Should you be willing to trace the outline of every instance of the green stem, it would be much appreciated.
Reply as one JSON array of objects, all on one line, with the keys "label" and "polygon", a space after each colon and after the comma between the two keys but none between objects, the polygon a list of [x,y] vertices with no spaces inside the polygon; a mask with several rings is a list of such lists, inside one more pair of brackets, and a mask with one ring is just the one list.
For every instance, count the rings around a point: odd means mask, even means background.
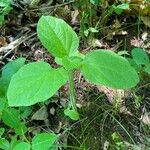
[{"label": "green stem", "polygon": [[23,131],[24,130],[20,130],[22,131],[22,136],[24,140],[28,143],[30,143],[28,139],[26,137]]},{"label": "green stem", "polygon": [[72,108],[76,111],[77,111],[76,103],[75,90],[74,77],[74,70],[73,72],[72,70],[68,72],[69,76],[69,88],[70,100]]}]

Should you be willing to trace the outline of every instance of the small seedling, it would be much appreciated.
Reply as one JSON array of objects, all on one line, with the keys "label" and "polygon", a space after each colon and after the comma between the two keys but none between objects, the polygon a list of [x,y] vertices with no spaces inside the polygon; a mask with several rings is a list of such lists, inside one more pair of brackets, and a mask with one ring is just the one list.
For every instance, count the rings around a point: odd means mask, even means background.
[{"label": "small seedling", "polygon": [[134,68],[138,71],[143,71],[149,74],[150,74],[150,60],[148,54],[141,48],[134,48],[132,51],[132,55],[133,59],[129,59],[129,61]]},{"label": "small seedling", "polygon": [[127,148],[126,147],[124,143],[124,140],[123,142],[120,136],[117,132],[115,132],[112,134],[112,138],[115,144],[115,148],[118,150],[122,150]]},{"label": "small seedling", "polygon": [[134,87],[139,81],[137,73],[126,59],[116,54],[110,50],[103,50],[101,49],[97,50],[93,50],[85,55],[81,54],[78,50],[79,46],[79,39],[77,35],[73,30],[66,22],[61,19],[49,16],[42,16],[39,21],[37,27],[37,33],[40,40],[45,48],[54,56],[56,61],[62,67],[56,68],[58,69],[53,68],[47,63],[43,61],[33,62],[25,65],[16,73],[12,76],[8,89],[7,94],[8,102],[9,106],[29,106],[37,103],[42,102],[48,99],[54,95],[63,84],[69,83],[70,102],[69,102],[68,106],[64,111],[65,115],[69,116],[73,120],[79,120],[79,115],[77,111],[75,94],[74,77],[74,70],[80,70],[85,79],[90,82],[95,84],[102,85],[117,89],[125,89]]},{"label": "small seedling", "polygon": [[56,69],[51,67],[47,62],[41,61],[30,63],[25,65],[25,58],[19,58],[6,64],[2,69],[0,81],[0,120],[7,126],[8,126],[14,130],[14,136],[10,137],[11,141],[9,142],[5,136],[5,129],[0,128],[0,149],[7,150],[18,150],[22,149],[31,150],[45,150],[50,149],[57,150],[58,148],[57,142],[58,138],[58,135],[51,133],[41,133],[34,136],[31,142],[27,139],[25,135],[27,131],[27,128],[25,124],[22,120],[30,114],[32,110],[28,107],[12,108],[8,106],[30,106],[39,102],[43,102],[53,96],[62,85],[69,83],[69,87],[70,99],[69,103],[67,107],[64,111],[65,115],[69,117],[74,120],[79,120],[79,115],[77,111],[75,93],[74,78],[74,74],[75,70],[80,70],[86,80],[92,83],[97,84],[108,86],[114,88],[125,89],[133,87],[138,83],[139,79],[137,73],[126,59],[120,56],[109,50],[94,50],[90,52],[86,55],[81,54],[78,50],[79,40],[76,34],[68,24],[62,20],[54,17],[47,16],[43,16],[39,21],[37,26],[37,30],[38,36],[41,41],[43,45],[55,58],[55,60],[61,67]]},{"label": "small seedling", "polygon": [[117,5],[113,4],[112,7],[114,12],[119,15],[122,13],[123,13],[124,10],[129,10],[129,4],[127,3],[123,3],[119,5]]}]

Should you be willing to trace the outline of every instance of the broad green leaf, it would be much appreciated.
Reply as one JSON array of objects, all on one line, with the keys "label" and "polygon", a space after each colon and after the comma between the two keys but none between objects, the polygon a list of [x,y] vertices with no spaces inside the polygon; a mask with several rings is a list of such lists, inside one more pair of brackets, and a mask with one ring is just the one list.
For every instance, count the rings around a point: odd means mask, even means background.
[{"label": "broad green leaf", "polygon": [[2,138],[0,138],[0,149],[4,150],[8,150],[9,149],[9,145],[10,145],[8,141],[6,139]]},{"label": "broad green leaf", "polygon": [[8,80],[10,80],[13,75],[25,64],[25,59],[23,58],[19,58],[6,64],[2,69],[2,77]]},{"label": "broad green leaf", "polygon": [[30,150],[30,144],[25,142],[21,142],[17,144],[13,149],[14,150]]},{"label": "broad green leaf", "polygon": [[3,113],[3,110],[8,107],[7,100],[5,97],[0,97],[0,121]]},{"label": "broad green leaf", "polygon": [[21,118],[24,118],[22,119],[29,118],[27,117],[31,114],[32,110],[32,107],[19,107],[20,114]]},{"label": "broad green leaf", "polygon": [[141,65],[137,65],[135,61],[131,58],[127,58],[127,59],[132,67],[138,72],[138,71],[142,70],[142,66]]},{"label": "broad green leaf", "polygon": [[6,95],[7,89],[9,85],[11,78],[25,63],[25,59],[23,58],[19,58],[6,64],[2,69],[2,78],[0,78],[0,93],[2,92],[5,97]]},{"label": "broad green leaf", "polygon": [[18,140],[18,136],[16,135],[15,135],[11,137],[10,146],[9,150],[11,150],[19,143],[21,142]]},{"label": "broad green leaf", "polygon": [[46,100],[55,94],[60,87],[67,82],[67,76],[66,72],[63,68],[53,69],[51,68],[49,64],[42,61],[40,61],[38,62],[30,63],[26,65],[25,65],[13,76],[8,89],[7,96],[8,100],[8,104],[11,106],[29,106],[34,104],[38,102],[41,102]]},{"label": "broad green leaf", "polygon": [[64,114],[73,120],[76,121],[80,119],[79,114],[78,112],[72,109],[68,109],[68,108],[64,110]]},{"label": "broad green leaf", "polygon": [[20,118],[19,111],[13,108],[7,108],[3,110],[2,119],[4,123],[12,128],[19,128],[19,127],[21,123]]},{"label": "broad green leaf", "polygon": [[14,129],[17,136],[18,135],[24,135],[27,131],[28,130],[25,124],[24,123],[20,123],[19,127],[18,127]]},{"label": "broad green leaf", "polygon": [[57,135],[53,133],[40,133],[42,134],[37,134],[32,140],[32,150],[50,150],[51,147],[52,149],[53,145],[55,148],[55,143],[57,139]]},{"label": "broad green leaf", "polygon": [[19,135],[23,135],[27,132],[27,128],[24,123],[21,122],[19,111],[13,108],[5,108],[3,111],[2,115],[2,119],[5,124],[12,128],[14,128],[16,134]]},{"label": "broad green leaf", "polygon": [[8,104],[7,103],[7,99],[4,97],[0,97],[0,112],[2,112],[6,107],[7,109]]},{"label": "broad green leaf", "polygon": [[124,10],[130,9],[129,8],[129,4],[127,3],[122,3],[124,4],[117,5],[117,6],[113,4],[112,7],[114,10],[116,14],[120,15],[123,11]]},{"label": "broad green leaf", "polygon": [[63,58],[61,57],[68,56],[73,56],[76,52],[78,48],[79,44],[79,40],[76,34],[73,30],[66,22],[61,19],[56,18],[51,16],[42,16],[39,21],[37,26],[37,30],[38,36],[43,45],[53,56]]},{"label": "broad green leaf", "polygon": [[62,59],[64,58],[55,57],[55,61],[57,64],[62,66],[63,64]]},{"label": "broad green leaf", "polygon": [[4,134],[5,130],[4,128],[0,128],[0,137]]},{"label": "broad green leaf", "polygon": [[132,68],[127,60],[111,51],[107,50],[95,50],[86,55],[84,60],[83,61],[82,67],[81,70],[85,79],[86,79],[93,83],[102,85],[107,86],[112,88],[121,89],[125,89],[133,87],[139,82],[139,79],[137,74],[135,70]]},{"label": "broad green leaf", "polygon": [[145,71],[150,74],[150,63],[148,63],[145,68]]},{"label": "broad green leaf", "polygon": [[0,78],[0,97],[5,97],[6,95],[8,84],[9,84],[8,81],[3,78]]},{"label": "broad green leaf", "polygon": [[143,49],[139,48],[134,48],[132,51],[132,56],[137,65],[143,65],[141,64],[146,65],[148,62],[149,64],[149,58],[145,51]]}]

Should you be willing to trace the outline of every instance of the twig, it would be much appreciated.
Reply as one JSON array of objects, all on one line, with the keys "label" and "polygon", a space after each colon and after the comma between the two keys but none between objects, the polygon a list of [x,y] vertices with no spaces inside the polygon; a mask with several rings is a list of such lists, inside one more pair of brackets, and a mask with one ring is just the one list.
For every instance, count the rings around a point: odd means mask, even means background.
[{"label": "twig", "polygon": [[48,6],[34,9],[30,10],[32,11],[36,11],[44,9],[48,9],[60,7],[70,4],[76,1],[74,0],[72,0],[72,1],[61,4],[54,6]]},{"label": "twig", "polygon": [[19,38],[7,45],[0,48],[0,53],[3,52],[7,53],[5,55],[0,57],[0,59],[2,59],[8,55],[9,54],[15,49],[22,43],[28,39],[36,35],[36,33],[32,34],[28,36],[23,36]]}]

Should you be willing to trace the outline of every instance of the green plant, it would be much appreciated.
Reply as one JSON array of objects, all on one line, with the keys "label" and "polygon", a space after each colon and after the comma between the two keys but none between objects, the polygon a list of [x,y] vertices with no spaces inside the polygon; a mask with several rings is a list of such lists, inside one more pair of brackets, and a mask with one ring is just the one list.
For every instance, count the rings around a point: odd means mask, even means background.
[{"label": "green plant", "polygon": [[65,21],[49,16],[42,16],[39,21],[37,26],[37,30],[38,36],[44,47],[54,56],[56,61],[61,67],[55,69],[51,67],[48,63],[42,61],[30,63],[23,66],[15,73],[11,79],[8,89],[7,94],[8,102],[9,106],[29,106],[39,102],[43,102],[54,95],[60,87],[68,82],[69,84],[70,101],[69,101],[68,106],[64,111],[65,115],[69,116],[73,120],[79,120],[79,115],[77,111],[75,94],[74,77],[74,71],[77,69],[81,71],[86,80],[90,81],[91,83],[103,85],[119,89],[125,89],[133,87],[140,81],[136,72],[130,65],[128,61],[124,58],[120,56],[109,50],[94,50],[90,52],[86,55],[81,54],[78,50],[79,44],[79,38],[69,25]]},{"label": "green plant", "polygon": [[94,46],[92,47],[100,46],[94,41],[100,39],[102,38],[103,40],[104,38],[109,39],[113,36],[110,35],[114,32],[113,31],[119,31],[122,25],[119,21],[120,16],[125,14],[125,11],[130,9],[130,3],[125,1],[117,0],[110,1],[100,0],[79,0],[74,3],[75,10],[78,10],[79,14],[77,18],[76,19],[78,23],[79,21],[80,27],[79,34],[83,40],[85,45]]},{"label": "green plant", "polygon": [[126,149],[126,147],[124,143],[124,140],[123,142],[119,134],[115,132],[111,135],[112,137],[113,142],[114,140],[115,145],[115,149],[118,150],[122,150]]},{"label": "green plant", "polygon": [[129,8],[129,4],[127,3],[123,3],[118,5],[113,4],[112,7],[114,12],[119,15],[122,13],[123,13],[124,10],[128,10]]},{"label": "green plant", "polygon": [[[53,150],[55,150],[57,149],[57,145],[55,143],[57,139],[57,135],[56,135],[53,133],[41,133],[34,136],[32,140],[32,144],[29,142],[25,135],[28,129],[27,128],[22,118],[26,118],[31,112],[31,111],[28,106],[23,108],[21,107],[18,109],[14,108],[10,108],[7,103],[7,99],[6,95],[7,93],[7,89],[9,85],[11,79],[14,74],[24,65],[25,61],[25,59],[24,58],[20,58],[10,62],[7,64],[2,68],[2,72],[0,80],[0,121],[1,121],[5,124],[6,132],[4,128],[0,128],[0,149],[5,150],[18,150],[22,149],[26,150],[30,150],[31,147],[32,149],[33,150],[46,150],[51,147],[52,148],[53,146]],[[7,126],[14,130],[14,136],[10,136],[11,141],[9,142],[5,133],[7,133],[7,129],[6,125]],[[44,142],[44,147],[43,145]],[[41,144],[42,142],[42,146]]]},{"label": "green plant", "polygon": [[27,117],[32,111],[27,107],[11,108],[8,106],[29,106],[46,100],[55,94],[56,91],[63,85],[69,81],[70,99],[67,107],[64,111],[65,115],[69,117],[74,120],[79,120],[79,115],[76,106],[75,92],[74,81],[74,71],[78,69],[83,75],[87,80],[93,83],[107,86],[115,88],[122,88],[124,89],[133,87],[137,84],[139,80],[136,72],[130,65],[126,59],[120,56],[109,50],[94,50],[90,52],[86,55],[79,53],[78,48],[79,44],[79,40],[76,34],[69,25],[64,22],[63,20],[48,16],[44,16],[39,20],[37,28],[38,36],[42,43],[55,58],[55,61],[62,66],[56,69],[51,67],[48,63],[42,61],[30,63],[25,65],[25,58],[19,58],[6,64],[2,69],[0,81],[0,120],[7,126],[13,129],[15,134],[13,137],[12,135],[10,143],[4,133],[6,132],[4,128],[0,128],[0,148],[6,150],[32,149],[33,150],[46,150],[50,148],[54,150],[58,149],[57,141],[58,139],[58,135],[51,133],[40,133],[33,137],[30,142],[26,136],[27,130],[28,130],[23,119]]},{"label": "green plant", "polygon": [[11,9],[10,3],[11,5],[11,0],[0,0],[0,26],[4,23],[5,19],[4,17],[9,13],[12,8]]},{"label": "green plant", "polygon": [[150,60],[148,54],[141,48],[135,48],[133,49],[131,55],[132,53],[132,59],[129,59],[129,61],[134,68],[138,71],[140,72],[143,71],[148,73],[149,75],[150,73]]}]

